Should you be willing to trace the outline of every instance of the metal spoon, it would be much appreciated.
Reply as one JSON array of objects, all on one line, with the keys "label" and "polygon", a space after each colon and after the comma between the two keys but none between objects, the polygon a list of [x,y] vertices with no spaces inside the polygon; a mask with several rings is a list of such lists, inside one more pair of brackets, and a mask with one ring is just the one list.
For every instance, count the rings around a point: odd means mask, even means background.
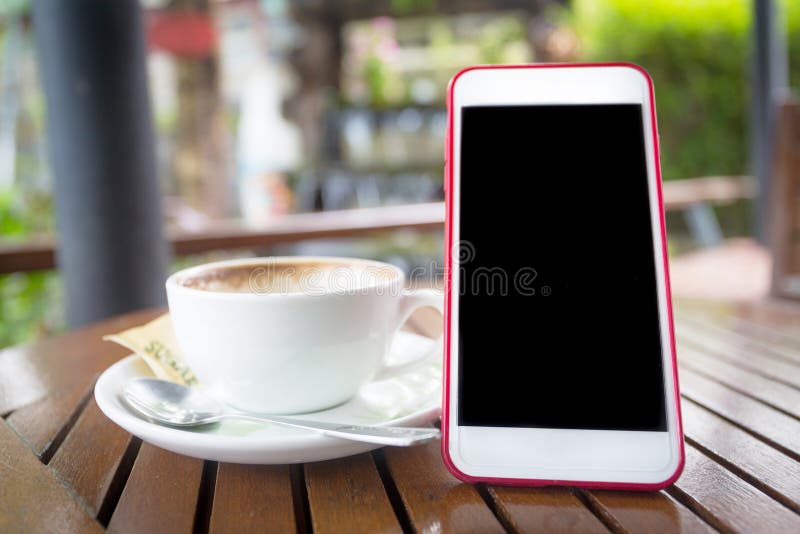
[{"label": "metal spoon", "polygon": [[177,427],[203,425],[216,422],[226,418],[231,418],[265,422],[291,427],[311,430],[329,436],[370,443],[397,446],[407,446],[423,443],[439,437],[439,430],[432,428],[390,427],[356,425],[315,421],[234,410],[220,402],[200,392],[183,385],[154,378],[138,377],[128,380],[122,395],[129,406],[147,418],[158,423]]}]

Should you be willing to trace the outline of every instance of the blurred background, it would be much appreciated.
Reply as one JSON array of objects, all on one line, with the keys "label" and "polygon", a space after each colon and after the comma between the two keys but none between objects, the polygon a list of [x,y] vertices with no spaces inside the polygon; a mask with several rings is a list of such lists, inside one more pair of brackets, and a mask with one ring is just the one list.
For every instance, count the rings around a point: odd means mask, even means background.
[{"label": "blurred background", "polygon": [[[631,61],[646,67],[655,81],[664,179],[672,186],[666,193],[670,253],[677,259],[676,276],[708,269],[696,255],[710,250],[725,255],[725,265],[752,264],[753,278],[731,280],[746,299],[767,291],[770,256],[756,243],[760,230],[754,150],[753,100],[757,69],[753,0],[463,0],[143,0],[137,30],[144,45],[154,144],[155,177],[161,192],[166,241],[171,245],[167,270],[214,259],[271,254],[325,254],[369,257],[393,262],[435,285],[442,275],[442,151],[446,122],[445,95],[448,81],[458,69],[472,64],[571,61]],[[62,275],[55,269],[60,245],[70,245],[59,237],[50,142],[41,56],[43,37],[36,38],[36,0],[1,0],[0,13],[0,347],[29,341],[83,322],[70,320]],[[775,2],[775,22],[786,59],[786,85],[795,88],[800,81],[800,2]],[[514,192],[514,176],[492,176],[483,186]],[[675,284],[691,293],[692,281]]]}]

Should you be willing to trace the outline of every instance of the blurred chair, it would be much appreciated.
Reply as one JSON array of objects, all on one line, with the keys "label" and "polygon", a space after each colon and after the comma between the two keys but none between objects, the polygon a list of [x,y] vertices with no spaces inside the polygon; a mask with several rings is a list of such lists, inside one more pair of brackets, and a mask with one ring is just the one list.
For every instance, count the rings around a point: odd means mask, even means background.
[{"label": "blurred chair", "polygon": [[714,211],[714,206],[730,204],[736,201],[754,199],[757,193],[757,187],[755,179],[749,176],[720,176],[695,178],[664,182],[663,187],[663,198],[665,211],[681,211],[684,217],[692,237],[697,244],[705,249],[723,244],[724,236]]}]

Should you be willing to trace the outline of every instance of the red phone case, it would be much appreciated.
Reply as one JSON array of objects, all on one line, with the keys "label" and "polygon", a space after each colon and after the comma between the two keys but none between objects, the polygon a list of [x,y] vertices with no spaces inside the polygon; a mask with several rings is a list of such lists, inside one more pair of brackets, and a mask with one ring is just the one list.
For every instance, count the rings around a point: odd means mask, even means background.
[{"label": "red phone case", "polygon": [[[673,483],[681,474],[685,459],[675,345],[664,214],[661,186],[661,174],[653,82],[648,73],[639,65],[623,62],[607,63],[588,63],[472,66],[461,70],[450,81],[447,97],[448,121],[445,142],[445,190],[446,212],[445,237],[445,309],[442,423],[442,458],[449,471],[460,480],[470,483],[484,482],[493,484],[523,486],[574,486],[587,488],[649,491],[661,489]],[[660,210],[660,228],[662,238],[668,323],[672,346],[673,378],[678,433],[680,437],[679,462],[675,472],[663,482],[653,483],[631,483],[503,478],[470,476],[459,470],[453,463],[448,451],[449,435],[449,402],[451,349],[450,314],[451,284],[452,228],[453,203],[451,194],[454,178],[451,163],[453,152],[453,89],[458,78],[468,71],[482,69],[503,69],[560,68],[565,67],[627,67],[635,69],[642,73],[648,82],[657,185],[658,199]]]}]

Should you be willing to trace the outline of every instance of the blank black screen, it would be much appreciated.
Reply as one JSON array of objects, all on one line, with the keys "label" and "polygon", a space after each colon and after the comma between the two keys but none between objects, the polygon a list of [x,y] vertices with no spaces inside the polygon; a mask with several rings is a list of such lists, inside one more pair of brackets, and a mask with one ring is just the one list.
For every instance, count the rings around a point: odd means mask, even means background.
[{"label": "blank black screen", "polygon": [[460,233],[459,342],[459,425],[657,431],[666,431],[664,388],[654,249],[650,214],[641,105],[482,106],[462,108]]}]

